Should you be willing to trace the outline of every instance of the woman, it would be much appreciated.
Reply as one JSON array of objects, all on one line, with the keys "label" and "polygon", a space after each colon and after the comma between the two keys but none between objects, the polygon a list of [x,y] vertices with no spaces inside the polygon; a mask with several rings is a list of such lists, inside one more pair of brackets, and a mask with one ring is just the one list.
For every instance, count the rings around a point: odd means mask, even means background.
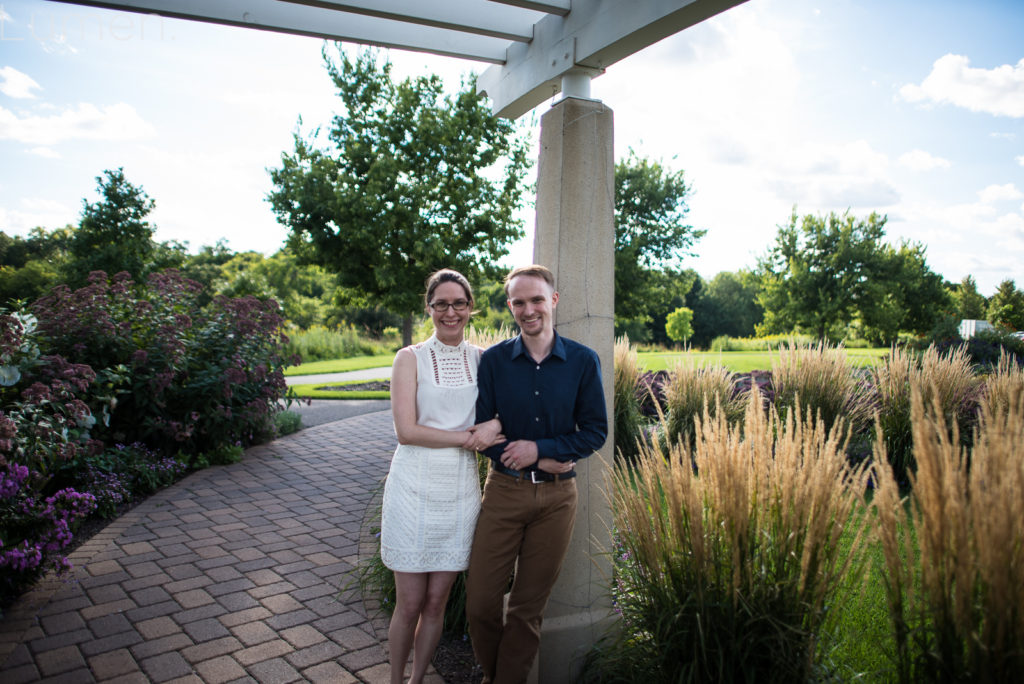
[{"label": "woman", "polygon": [[401,349],[395,356],[391,384],[392,411],[398,442],[383,494],[381,552],[383,563],[395,573],[397,602],[388,633],[392,684],[402,683],[409,650],[413,649],[412,683],[421,682],[440,637],[447,598],[457,574],[468,566],[469,551],[480,506],[479,480],[475,452],[502,440],[497,419],[475,426],[476,372],[482,350],[463,340],[474,302],[471,288],[464,275],[446,268],[429,276],[425,301],[436,332],[426,342]]}]

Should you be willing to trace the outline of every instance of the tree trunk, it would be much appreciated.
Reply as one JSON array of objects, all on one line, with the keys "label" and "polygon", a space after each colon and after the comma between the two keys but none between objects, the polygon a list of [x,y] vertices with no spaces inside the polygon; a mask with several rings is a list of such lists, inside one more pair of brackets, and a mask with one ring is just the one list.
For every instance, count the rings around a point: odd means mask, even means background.
[{"label": "tree trunk", "polygon": [[412,345],[412,332],[413,320],[411,315],[407,314],[403,319],[402,332],[402,340],[403,348]]}]

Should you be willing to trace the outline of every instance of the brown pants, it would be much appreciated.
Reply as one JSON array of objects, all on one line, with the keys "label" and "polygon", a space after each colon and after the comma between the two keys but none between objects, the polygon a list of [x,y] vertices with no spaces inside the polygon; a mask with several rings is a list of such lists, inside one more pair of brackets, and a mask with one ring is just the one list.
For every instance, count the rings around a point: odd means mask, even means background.
[{"label": "brown pants", "polygon": [[[575,522],[577,491],[575,478],[553,482],[535,484],[492,471],[488,475],[472,548],[467,578],[467,614],[474,653],[483,670],[485,684],[524,683],[538,651],[543,613],[565,556]],[[508,602],[507,614],[503,621],[503,599],[514,567],[515,574]]]}]

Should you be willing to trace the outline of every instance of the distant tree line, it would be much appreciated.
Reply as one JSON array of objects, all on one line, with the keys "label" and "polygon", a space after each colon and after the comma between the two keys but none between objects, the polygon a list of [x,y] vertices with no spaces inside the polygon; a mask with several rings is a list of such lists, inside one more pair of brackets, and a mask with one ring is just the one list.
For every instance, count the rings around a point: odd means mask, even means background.
[{"label": "distant tree line", "polygon": [[[377,337],[387,328],[401,327],[405,344],[411,339],[414,318],[422,314],[421,288],[429,273],[444,266],[463,270],[478,287],[478,327],[512,324],[503,300],[501,261],[523,232],[516,212],[522,207],[528,147],[521,129],[492,115],[469,77],[456,93],[446,93],[438,76],[393,80],[390,65],[373,51],[330,53],[326,46],[323,60],[341,101],[324,139],[319,128],[294,136],[294,150],[282,153],[280,166],[269,170],[273,188],[266,199],[289,234],[284,246],[272,255],[230,251],[223,241],[190,252],[187,243],[157,241],[149,217],[156,203],[119,168],[97,176],[98,201],[84,201],[79,223],[48,231],[37,227],[25,237],[0,234],[0,304],[34,301],[59,282],[80,288],[92,271],[127,272],[136,283],[168,267],[201,284],[205,299],[218,294],[276,299],[293,327],[349,325]],[[1008,330],[1024,330],[1024,294],[1007,279],[986,299],[971,276],[952,284],[928,268],[925,245],[907,242],[894,246],[885,241],[886,216],[857,217],[847,212],[799,216],[795,208],[755,267],[705,277],[683,266],[707,231],[688,224],[690,185],[684,173],[630,151],[615,166],[615,332],[641,344],[669,345],[679,342],[706,349],[715,337],[803,333],[825,341],[856,340],[886,346],[905,336],[923,337],[954,320],[974,317]]]},{"label": "distant tree line", "polygon": [[[1011,279],[1004,280],[989,298],[981,294],[971,275],[956,283],[947,282],[928,268],[923,245],[904,243],[897,248],[884,242],[885,217],[872,214],[863,219],[845,214],[791,216],[755,268],[719,273],[709,279],[679,265],[704,233],[686,224],[688,187],[682,174],[631,153],[616,165],[616,333],[641,344],[670,345],[683,339],[692,347],[707,348],[716,336],[744,337],[800,332],[831,340],[861,340],[874,345],[889,345],[904,335],[923,337],[952,320],[983,319],[1004,330],[1024,330],[1024,294]],[[391,311],[367,297],[355,297],[339,274],[296,254],[297,247],[290,243],[269,257],[255,251],[233,252],[221,241],[190,254],[187,243],[155,241],[155,226],[148,220],[156,202],[140,187],[129,182],[121,168],[97,176],[98,201],[84,201],[79,223],[52,230],[36,227],[26,236],[12,236],[0,231],[0,305],[11,307],[36,300],[58,283],[81,288],[91,271],[126,272],[138,283],[154,272],[172,268],[203,286],[200,305],[217,294],[277,299],[288,321],[296,328],[351,326],[372,338],[401,325],[411,311]],[[486,260],[484,273],[477,275],[478,326],[512,325],[504,303],[499,266]],[[689,311],[685,328],[676,316],[676,338],[670,332],[669,318],[682,308]],[[420,286],[410,283],[406,286],[418,293]]]}]

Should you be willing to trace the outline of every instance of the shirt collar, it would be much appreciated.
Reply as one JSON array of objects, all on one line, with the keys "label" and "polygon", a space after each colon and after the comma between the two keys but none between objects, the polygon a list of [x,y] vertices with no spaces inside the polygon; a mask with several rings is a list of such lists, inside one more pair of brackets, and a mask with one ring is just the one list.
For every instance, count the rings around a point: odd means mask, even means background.
[{"label": "shirt collar", "polygon": [[[563,341],[559,334],[555,330],[554,335],[554,342],[550,356],[554,356],[562,360],[566,360],[566,355],[565,346]],[[513,339],[511,354],[513,359],[521,355],[527,355],[525,346],[522,341],[521,333]]]}]

